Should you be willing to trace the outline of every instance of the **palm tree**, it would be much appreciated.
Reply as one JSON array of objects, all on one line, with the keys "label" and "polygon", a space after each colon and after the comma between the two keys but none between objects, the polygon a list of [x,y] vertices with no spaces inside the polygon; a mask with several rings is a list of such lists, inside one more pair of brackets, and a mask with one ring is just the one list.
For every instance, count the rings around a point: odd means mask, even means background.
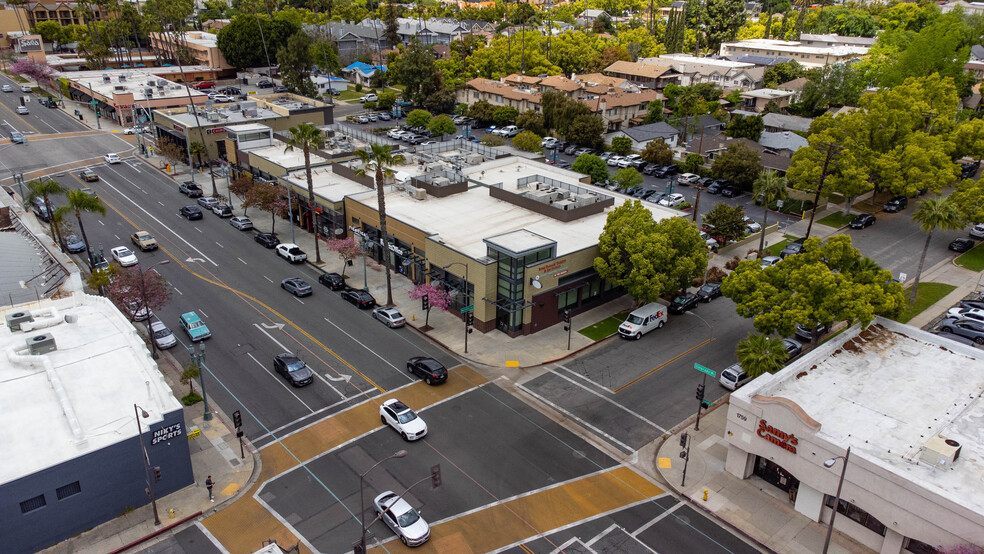
[{"label": "palm tree", "polygon": [[386,223],[385,200],[383,185],[385,176],[392,176],[394,172],[388,166],[403,164],[406,160],[402,154],[393,154],[391,145],[383,145],[371,144],[371,153],[361,149],[355,151],[362,163],[363,167],[355,173],[359,175],[364,175],[374,171],[377,194],[378,210],[384,263],[386,270],[387,306],[393,305],[391,282],[391,268]]},{"label": "palm tree", "polygon": [[297,148],[301,148],[304,156],[306,178],[308,189],[308,198],[311,221],[315,234],[316,263],[322,264],[318,236],[318,226],[315,220],[315,205],[310,156],[312,148],[316,150],[323,148],[326,142],[326,137],[320,129],[309,123],[303,123],[295,127],[290,128],[285,152]]},{"label": "palm tree", "polygon": [[26,202],[29,204],[33,202],[38,198],[42,198],[48,215],[52,238],[58,242],[60,249],[62,246],[62,242],[59,230],[55,220],[53,207],[50,201],[50,195],[63,194],[66,190],[61,184],[51,178],[39,180],[33,180],[27,183],[28,191]]},{"label": "palm tree", "polygon": [[67,190],[68,205],[58,208],[57,212],[73,212],[77,220],[82,238],[86,246],[86,252],[89,263],[90,271],[94,265],[89,244],[81,217],[82,213],[98,213],[105,216],[107,210],[100,199],[88,193],[78,190]]},{"label": "palm tree", "polygon": [[783,368],[788,356],[783,343],[780,339],[752,333],[745,338],[738,342],[736,349],[738,360],[741,366],[750,377],[754,378],[765,373],[774,373]]},{"label": "palm tree", "polygon": [[769,211],[768,207],[774,200],[783,200],[787,197],[786,178],[779,175],[774,171],[770,170],[765,170],[753,184],[753,193],[756,199],[761,194],[764,211],[758,256],[762,258],[764,247],[764,238],[767,226],[767,216]]},{"label": "palm tree", "polygon": [[928,233],[921,256],[910,295],[909,303],[916,302],[918,284],[933,233],[938,228],[948,231],[960,229],[965,223],[955,203],[948,197],[932,198],[924,200],[913,215],[912,219],[919,224],[923,232]]}]

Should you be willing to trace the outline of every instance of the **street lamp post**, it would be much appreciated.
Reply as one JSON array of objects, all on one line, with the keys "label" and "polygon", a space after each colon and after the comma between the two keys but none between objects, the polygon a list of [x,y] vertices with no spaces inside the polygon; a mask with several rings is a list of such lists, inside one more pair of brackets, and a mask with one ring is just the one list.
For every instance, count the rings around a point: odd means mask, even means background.
[{"label": "street lamp post", "polygon": [[364,497],[364,479],[371,471],[384,462],[390,459],[397,458],[404,458],[407,454],[407,450],[400,450],[377,462],[363,473],[360,474],[360,511],[361,533],[361,538],[360,542],[361,552],[364,554],[366,550],[366,538],[367,530],[365,522]]},{"label": "street lamp post", "polygon": [[150,474],[150,467],[148,455],[142,439],[142,428],[140,420],[141,417],[145,418],[149,418],[149,413],[134,403],[135,415],[138,426],[138,437],[144,464],[145,473],[145,477],[147,485],[147,491],[152,503],[155,520],[155,525],[160,525],[161,523],[159,516],[154,492],[153,481]]},{"label": "street lamp post", "polygon": [[196,350],[194,342],[190,348],[186,347],[189,351],[191,359],[199,371],[199,380],[202,393],[204,408],[203,417],[204,421],[211,421],[213,417],[208,405],[206,392],[205,388],[204,377],[205,347],[204,343],[197,343],[200,347],[200,352]]},{"label": "street lamp post", "polygon": [[848,462],[850,454],[850,447],[848,447],[844,456],[835,456],[825,461],[823,465],[827,468],[832,468],[838,459],[843,459],[843,465],[835,497],[835,500],[823,547],[822,554],[827,554],[828,549],[831,538],[835,518],[839,505],[840,497],[845,477]]},{"label": "street lamp post", "polygon": [[150,310],[147,304],[145,278],[146,273],[148,273],[155,267],[159,265],[164,265],[169,263],[170,259],[166,259],[152,265],[145,271],[141,271],[141,295],[143,308],[147,311],[147,329],[152,348],[152,359],[158,359],[156,344],[151,327],[151,323]]},{"label": "street lamp post", "polygon": [[456,265],[462,265],[465,269],[464,283],[462,287],[465,300],[465,308],[471,306],[471,310],[467,310],[463,312],[464,319],[465,323],[464,328],[464,353],[468,353],[468,336],[469,332],[468,317],[467,311],[473,311],[474,307],[471,305],[470,298],[468,291],[468,283],[469,285],[468,272],[469,268],[468,264],[461,262],[453,262],[442,267],[442,269],[446,270],[450,267]]}]

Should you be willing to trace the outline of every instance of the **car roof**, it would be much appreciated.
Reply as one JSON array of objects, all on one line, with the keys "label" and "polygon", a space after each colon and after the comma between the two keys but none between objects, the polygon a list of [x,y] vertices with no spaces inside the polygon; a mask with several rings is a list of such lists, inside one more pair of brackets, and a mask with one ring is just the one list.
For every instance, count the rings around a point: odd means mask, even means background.
[{"label": "car roof", "polygon": [[191,322],[196,321],[200,321],[200,318],[194,310],[189,312],[183,313],[180,317],[185,320]]},{"label": "car roof", "polygon": [[399,413],[411,409],[405,404],[397,399],[390,399],[382,405],[387,406]]}]

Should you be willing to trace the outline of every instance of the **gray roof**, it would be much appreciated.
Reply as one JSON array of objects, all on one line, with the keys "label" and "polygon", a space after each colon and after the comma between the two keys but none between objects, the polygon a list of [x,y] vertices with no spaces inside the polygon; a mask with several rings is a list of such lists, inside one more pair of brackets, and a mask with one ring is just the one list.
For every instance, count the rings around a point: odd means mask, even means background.
[{"label": "gray roof", "polygon": [[[701,134],[700,129],[710,127],[714,128],[705,132],[710,133],[715,132],[715,130],[724,130],[725,124],[719,120],[709,115],[702,115],[699,124],[694,124],[691,121],[691,129],[697,129],[692,133],[688,133],[688,136],[697,136]],[[682,133],[682,127],[686,121],[681,120],[680,127],[676,128]]]},{"label": "gray roof", "polygon": [[813,120],[809,118],[771,113],[763,115],[763,123],[766,128],[774,128],[792,131],[801,131],[805,132],[809,130]]},{"label": "gray roof", "polygon": [[680,134],[679,130],[664,122],[656,122],[658,123],[649,124],[628,128],[622,129],[623,133],[637,142],[646,142],[658,138],[669,138]]},{"label": "gray roof", "polygon": [[979,60],[984,60],[984,46],[980,45],[975,45],[971,47],[971,56]]},{"label": "gray roof", "polygon": [[784,131],[786,132],[763,132],[759,140],[759,144],[771,150],[789,150],[793,152],[802,147],[808,146],[808,140],[795,132]]}]

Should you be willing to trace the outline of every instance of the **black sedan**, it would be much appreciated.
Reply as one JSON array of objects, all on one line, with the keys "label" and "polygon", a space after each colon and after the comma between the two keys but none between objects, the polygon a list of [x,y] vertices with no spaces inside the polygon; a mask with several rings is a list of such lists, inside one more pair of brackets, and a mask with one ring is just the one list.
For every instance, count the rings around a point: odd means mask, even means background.
[{"label": "black sedan", "polygon": [[966,238],[956,238],[949,244],[948,249],[959,253],[967,252],[974,247],[975,243],[972,239]]},{"label": "black sedan", "polygon": [[875,216],[870,214],[860,214],[853,218],[849,225],[853,229],[862,229],[866,227],[874,224],[876,220]]},{"label": "black sedan", "polygon": [[442,383],[447,381],[448,373],[444,365],[432,358],[424,357],[413,357],[408,360],[407,364],[407,368],[410,373],[419,376],[429,385],[433,385]]},{"label": "black sedan", "polygon": [[300,387],[308,385],[313,382],[313,373],[309,367],[295,355],[288,352],[277,355],[274,359],[274,367],[275,371],[287,379],[294,387]]},{"label": "black sedan", "polygon": [[258,243],[269,249],[275,247],[280,243],[279,239],[276,234],[272,233],[260,233],[255,236],[254,240]]},{"label": "black sedan", "polygon": [[783,341],[784,348],[787,354],[787,361],[791,360],[797,356],[802,353],[802,347],[800,343],[790,338],[784,338]]},{"label": "black sedan", "polygon": [[708,303],[715,298],[722,296],[721,287],[721,283],[706,283],[696,293],[700,302]]},{"label": "black sedan", "polygon": [[178,214],[179,215],[189,220],[199,220],[203,218],[201,210],[196,206],[185,206],[180,208]]},{"label": "black sedan", "polygon": [[320,284],[327,286],[330,290],[335,291],[340,290],[345,288],[345,282],[342,276],[337,273],[324,273],[319,276],[318,280]]},{"label": "black sedan", "polygon": [[691,309],[697,306],[699,300],[697,295],[689,292],[685,292],[674,298],[669,307],[669,312],[673,314],[682,314]]},{"label": "black sedan", "polygon": [[722,196],[730,198],[738,196],[741,194],[741,189],[736,185],[728,185],[721,188],[721,192]]},{"label": "black sedan", "polygon": [[376,302],[370,293],[362,290],[353,290],[342,291],[341,295],[342,299],[362,309],[369,309],[375,306]]}]

